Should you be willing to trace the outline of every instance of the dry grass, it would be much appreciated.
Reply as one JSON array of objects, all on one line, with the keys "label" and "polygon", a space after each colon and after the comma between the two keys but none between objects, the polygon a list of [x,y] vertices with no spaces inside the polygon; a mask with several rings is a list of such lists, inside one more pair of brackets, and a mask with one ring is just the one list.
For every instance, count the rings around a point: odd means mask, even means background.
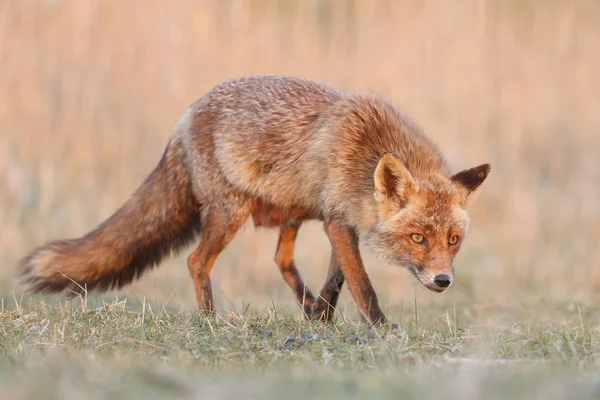
[{"label": "dry grass", "polygon": [[[463,399],[504,398],[584,399],[599,395],[597,375],[600,371],[599,329],[589,322],[597,320],[598,311],[592,308],[568,307],[532,318],[529,310],[512,310],[513,324],[475,325],[468,308],[421,310],[418,320],[395,310],[392,316],[403,325],[374,331],[355,323],[342,312],[334,325],[312,324],[273,308],[256,316],[252,307],[207,317],[162,305],[123,299],[94,305],[84,300],[74,300],[68,308],[43,303],[4,299],[0,313],[0,383],[3,389],[0,398],[96,399],[181,398],[265,399],[270,398],[379,398],[434,398],[450,396]],[[492,319],[497,311],[484,313]]]},{"label": "dry grass", "polygon": [[[519,320],[516,314],[545,315],[572,304],[593,309],[600,284],[600,183],[600,85],[595,84],[600,56],[600,6],[593,0],[558,1],[532,0],[445,1],[226,1],[8,0],[0,4],[0,293],[22,293],[12,283],[18,260],[32,247],[49,239],[81,235],[111,214],[130,195],[157,162],[176,120],[189,104],[223,79],[251,73],[276,73],[313,78],[347,90],[372,90],[388,96],[436,140],[456,170],[491,160],[494,169],[472,211],[474,227],[457,260],[457,290],[438,296],[423,291],[400,269],[381,265],[365,251],[366,264],[383,304],[398,322],[413,314],[415,298],[421,310],[460,310],[469,329],[480,325],[506,327]],[[294,330],[288,316],[299,313],[273,262],[275,232],[244,230],[218,260],[213,273],[216,299],[221,310],[242,309],[249,304],[262,316],[275,304]],[[120,294],[185,311],[195,309],[192,284],[184,263],[185,251]],[[319,224],[312,223],[301,230],[296,260],[314,291],[322,283],[330,250]],[[3,338],[19,335],[12,323],[33,311],[34,319],[59,325],[64,316],[48,318],[40,309],[30,310],[5,320]],[[347,291],[341,300],[351,321],[357,319]],[[205,326],[180,317],[179,323],[197,333]],[[22,339],[24,353],[37,354],[32,339]],[[5,353],[13,356],[19,345],[12,341]],[[596,353],[597,334],[585,351]],[[117,386],[121,374],[105,377]],[[598,317],[592,313],[588,323],[597,326]],[[381,384],[395,381],[384,373]],[[250,382],[240,390],[253,394]],[[484,310],[503,310],[489,316]],[[67,379],[79,379],[75,370]],[[313,329],[300,324],[302,333]],[[489,340],[502,343],[501,335]]]}]

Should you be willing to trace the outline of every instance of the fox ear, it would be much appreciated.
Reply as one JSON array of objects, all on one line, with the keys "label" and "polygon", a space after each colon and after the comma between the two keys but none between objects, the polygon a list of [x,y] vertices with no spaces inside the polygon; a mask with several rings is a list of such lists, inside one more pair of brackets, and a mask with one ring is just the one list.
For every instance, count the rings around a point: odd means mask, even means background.
[{"label": "fox ear", "polygon": [[374,174],[374,196],[377,201],[388,210],[397,209],[403,207],[410,195],[416,192],[418,189],[417,185],[412,175],[400,160],[394,156],[388,153],[383,155],[379,161]]},{"label": "fox ear", "polygon": [[466,205],[471,200],[472,196],[484,181],[487,177],[491,170],[491,164],[487,163],[473,168],[461,171],[450,177],[450,179],[454,184],[458,186],[464,197],[461,204]]}]

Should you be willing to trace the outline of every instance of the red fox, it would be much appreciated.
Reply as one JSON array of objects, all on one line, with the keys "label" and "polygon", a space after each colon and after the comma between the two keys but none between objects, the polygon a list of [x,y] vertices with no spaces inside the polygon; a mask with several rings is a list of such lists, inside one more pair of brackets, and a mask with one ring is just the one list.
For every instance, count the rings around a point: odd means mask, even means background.
[{"label": "red fox", "polygon": [[[159,164],[123,206],[95,229],[80,238],[54,241],[36,249],[21,261],[20,278],[34,292],[80,291],[84,288],[105,290],[127,284],[201,234],[200,244],[189,256],[187,264],[194,283],[199,309],[213,311],[210,273],[217,257],[251,215],[255,226],[278,227],[280,231],[275,261],[307,316],[314,319],[331,320],[345,279],[363,319],[375,326],[387,322],[361,259],[358,246],[360,240],[387,262],[404,266],[428,289],[440,293],[450,286],[454,277],[453,259],[469,230],[469,218],[465,208],[491,170],[490,163],[453,174],[437,147],[389,101],[376,95],[349,94],[307,79],[272,75],[254,75],[232,79],[219,84],[190,106],[177,123]],[[293,255],[296,236],[302,221],[321,220],[333,249],[326,280],[318,298],[307,288],[295,264]]]}]

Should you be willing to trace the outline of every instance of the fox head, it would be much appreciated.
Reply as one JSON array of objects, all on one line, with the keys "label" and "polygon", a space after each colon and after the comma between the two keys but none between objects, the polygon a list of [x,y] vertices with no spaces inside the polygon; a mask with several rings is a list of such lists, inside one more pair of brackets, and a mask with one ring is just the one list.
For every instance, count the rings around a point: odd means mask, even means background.
[{"label": "fox head", "polygon": [[491,169],[490,164],[485,164],[459,172],[449,177],[441,175],[434,175],[418,181],[397,157],[386,153],[380,159],[374,173],[374,196],[377,206],[378,222],[375,228],[366,238],[367,244],[388,262],[403,265],[427,288],[436,292],[442,292],[451,285],[454,278],[453,260],[469,230],[470,221],[466,209],[475,192],[487,177]]}]

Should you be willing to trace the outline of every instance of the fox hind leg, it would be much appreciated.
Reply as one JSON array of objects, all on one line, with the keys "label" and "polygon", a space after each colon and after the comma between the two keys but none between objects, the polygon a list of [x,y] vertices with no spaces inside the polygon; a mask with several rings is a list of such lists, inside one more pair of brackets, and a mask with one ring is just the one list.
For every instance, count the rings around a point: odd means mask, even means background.
[{"label": "fox hind leg", "polygon": [[205,220],[200,244],[188,257],[188,267],[195,284],[195,289],[199,310],[213,311],[214,306],[212,292],[210,277],[210,273],[218,256],[231,241],[250,213],[242,207],[238,208],[233,212],[231,207],[226,208],[213,206],[208,211]]},{"label": "fox hind leg", "polygon": [[315,300],[312,293],[303,280],[295,264],[293,256],[296,238],[300,223],[286,224],[280,228],[278,243],[275,257],[275,261],[279,268],[283,278],[293,291],[300,306],[304,311],[305,315],[310,316],[312,306]]}]

